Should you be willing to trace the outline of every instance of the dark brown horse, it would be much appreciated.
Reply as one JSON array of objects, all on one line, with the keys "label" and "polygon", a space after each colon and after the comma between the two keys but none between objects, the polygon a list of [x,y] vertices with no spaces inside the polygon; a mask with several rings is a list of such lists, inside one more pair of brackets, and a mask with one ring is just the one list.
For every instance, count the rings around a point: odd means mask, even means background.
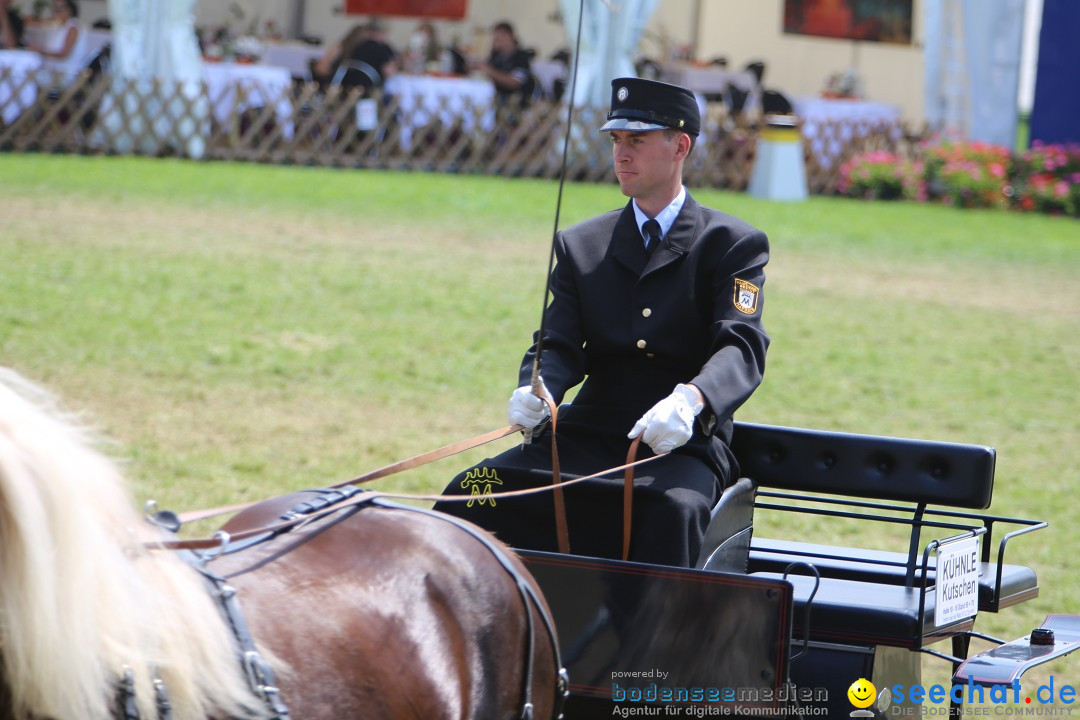
[{"label": "dark brown horse", "polygon": [[[258,650],[247,659],[266,658],[292,720],[352,718],[469,718],[497,720],[529,716],[548,719],[557,713],[558,654],[536,585],[519,563],[488,536],[427,511],[360,502],[238,551],[222,554],[206,563],[207,573],[230,585]],[[151,549],[168,536],[136,513],[116,466],[93,448],[82,431],[44,406],[42,393],[0,367],[0,719],[107,720],[126,702],[144,720],[158,717],[156,685],[165,689],[174,719],[270,717],[269,704],[248,679],[237,656],[245,635],[209,589],[220,587],[174,550]],[[262,503],[234,518],[226,528],[233,532],[266,524],[311,495],[303,493]]]}]

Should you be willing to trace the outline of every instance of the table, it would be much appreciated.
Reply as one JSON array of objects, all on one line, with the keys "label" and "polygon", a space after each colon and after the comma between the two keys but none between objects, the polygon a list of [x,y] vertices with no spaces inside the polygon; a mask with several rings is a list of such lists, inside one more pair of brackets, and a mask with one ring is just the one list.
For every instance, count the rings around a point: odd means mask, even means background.
[{"label": "table", "polygon": [[554,98],[554,85],[557,80],[567,81],[569,73],[566,63],[555,60],[534,60],[531,64],[531,72],[536,79],[546,98]]},{"label": "table", "polygon": [[36,80],[36,76],[43,63],[41,56],[33,51],[13,49],[14,50],[0,50],[0,117],[5,125],[11,125],[26,110],[32,106],[36,100],[38,88]]},{"label": "table", "polygon": [[[90,28],[83,26],[82,31],[86,36],[84,64],[88,65],[101,51],[112,42],[112,31]],[[24,40],[27,45],[33,45],[39,47],[46,47],[53,36],[61,31],[60,27],[45,25],[27,25],[24,29]]]},{"label": "table", "polygon": [[816,97],[801,97],[794,100],[795,113],[805,121],[845,120],[874,122],[878,121],[895,122],[900,119],[900,111],[898,107],[884,103],[851,99],[836,99]]},{"label": "table", "polygon": [[274,43],[264,43],[262,51],[261,60],[263,64],[284,67],[288,69],[293,77],[299,79],[309,79],[309,62],[320,58],[326,52],[326,48],[298,42],[276,42]]},{"label": "table", "polygon": [[448,126],[459,121],[465,131],[474,129],[479,110],[481,126],[486,132],[494,128],[494,85],[487,79],[398,74],[389,77],[385,84],[385,92],[398,100],[402,117],[401,140],[403,149],[410,148],[412,131],[438,120],[442,124]]},{"label": "table", "polygon": [[293,105],[289,96],[293,80],[288,68],[261,64],[250,64],[226,62],[203,62],[203,73],[215,120],[222,125],[227,125],[245,111],[270,105],[274,107],[278,122],[282,125],[284,138],[292,140],[294,129]]},{"label": "table", "polygon": [[[878,102],[850,99],[836,99],[816,97],[798,97],[793,102],[795,114],[803,120],[802,135],[810,141],[812,151],[823,167],[830,167],[842,152],[845,142],[853,137],[866,135],[875,127],[886,126],[898,139],[902,131],[900,124],[901,115],[898,106]],[[822,131],[827,124],[839,127],[837,133],[826,136]]]},{"label": "table", "polygon": [[660,80],[682,86],[700,94],[717,95],[722,94],[730,84],[748,93],[758,88],[756,78],[749,70],[733,71],[717,66],[700,66],[680,64],[666,66],[662,69]]}]

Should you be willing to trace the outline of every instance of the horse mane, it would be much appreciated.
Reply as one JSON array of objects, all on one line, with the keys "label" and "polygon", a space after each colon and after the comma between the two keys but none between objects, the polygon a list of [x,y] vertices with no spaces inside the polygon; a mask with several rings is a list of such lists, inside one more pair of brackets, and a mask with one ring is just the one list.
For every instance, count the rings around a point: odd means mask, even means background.
[{"label": "horse mane", "polygon": [[117,684],[125,666],[133,670],[141,718],[158,717],[152,683],[155,672],[165,684],[176,720],[200,720],[209,717],[258,718],[263,706],[252,694],[239,666],[232,635],[198,573],[172,552],[147,550],[145,544],[164,535],[138,514],[118,466],[94,446],[89,431],[59,410],[51,396],[10,369],[0,367],[0,685],[8,686],[14,719],[109,720],[114,717]]}]

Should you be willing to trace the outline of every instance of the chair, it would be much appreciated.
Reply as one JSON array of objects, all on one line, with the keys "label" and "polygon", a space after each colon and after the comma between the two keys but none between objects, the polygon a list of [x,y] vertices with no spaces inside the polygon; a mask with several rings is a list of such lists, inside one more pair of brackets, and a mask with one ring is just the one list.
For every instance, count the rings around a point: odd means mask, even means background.
[{"label": "chair", "polygon": [[356,87],[363,87],[367,90],[383,86],[383,79],[380,73],[371,65],[363,61],[350,59],[341,61],[336,70],[331,80],[331,86],[337,86],[346,91]]},{"label": "chair", "polygon": [[658,62],[649,58],[643,58],[635,63],[635,70],[639,78],[654,80],[659,80],[662,74],[662,67]]},{"label": "chair", "polygon": [[788,115],[793,114],[793,103],[783,92],[775,90],[764,90],[762,96],[763,112],[767,115]]}]

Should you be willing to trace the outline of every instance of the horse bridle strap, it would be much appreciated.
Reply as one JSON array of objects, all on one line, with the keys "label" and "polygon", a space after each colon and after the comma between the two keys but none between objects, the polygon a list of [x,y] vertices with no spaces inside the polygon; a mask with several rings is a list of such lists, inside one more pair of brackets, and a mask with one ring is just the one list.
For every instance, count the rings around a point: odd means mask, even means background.
[{"label": "horse bridle strap", "polygon": [[263,716],[270,720],[290,720],[290,712],[282,700],[273,670],[258,650],[241,610],[236,596],[237,592],[225,579],[207,567],[207,558],[194,553],[184,553],[187,562],[202,575],[224,618],[235,639],[238,658],[252,692],[265,704],[269,714]]},{"label": "horse bridle strap", "polygon": [[[114,717],[118,720],[145,720],[141,715],[137,703],[135,676],[133,669],[129,665],[124,665],[118,682],[115,700]],[[155,696],[156,720],[173,720],[171,705],[166,687],[154,668],[152,674],[151,681]]]}]

